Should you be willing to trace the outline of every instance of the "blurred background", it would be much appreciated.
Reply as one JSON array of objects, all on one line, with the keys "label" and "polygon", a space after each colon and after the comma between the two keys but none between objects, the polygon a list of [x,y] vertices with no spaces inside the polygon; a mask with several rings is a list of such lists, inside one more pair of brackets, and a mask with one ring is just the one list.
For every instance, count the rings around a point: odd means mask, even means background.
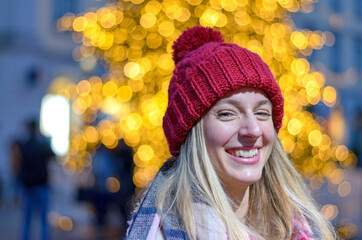
[{"label": "blurred background", "polygon": [[258,53],[271,68],[281,87],[285,100],[285,115],[280,133],[283,145],[320,204],[322,213],[332,221],[342,239],[362,239],[362,96],[362,1],[358,0],[177,0],[130,0],[126,1],[76,0],[0,0],[0,224],[1,240],[25,239],[30,236],[34,239],[120,239],[125,233],[132,194],[148,184],[166,159],[170,156],[162,130],[162,117],[167,105],[167,87],[174,67],[171,55],[172,42],[188,27],[199,24],[221,30],[226,39]]}]

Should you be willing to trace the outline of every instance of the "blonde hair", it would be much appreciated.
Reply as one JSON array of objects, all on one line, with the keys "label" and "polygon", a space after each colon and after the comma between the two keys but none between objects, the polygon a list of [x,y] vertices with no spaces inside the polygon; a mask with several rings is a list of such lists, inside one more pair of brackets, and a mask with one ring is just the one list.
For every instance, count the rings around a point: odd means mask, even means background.
[{"label": "blonde hair", "polygon": [[320,213],[301,177],[294,168],[283,149],[276,133],[272,152],[264,168],[263,174],[260,180],[250,186],[249,208],[244,218],[240,221],[233,210],[233,203],[227,195],[223,186],[212,164],[208,155],[204,138],[202,119],[193,127],[181,148],[180,153],[172,168],[168,173],[157,199],[157,209],[162,219],[166,214],[177,212],[185,227],[186,232],[190,239],[196,239],[196,232],[195,221],[192,209],[193,199],[202,199],[209,207],[215,211],[222,221],[231,240],[248,239],[250,235],[260,239],[290,239],[292,232],[293,215],[302,216],[320,232],[322,239],[329,240],[336,239],[332,226]]}]

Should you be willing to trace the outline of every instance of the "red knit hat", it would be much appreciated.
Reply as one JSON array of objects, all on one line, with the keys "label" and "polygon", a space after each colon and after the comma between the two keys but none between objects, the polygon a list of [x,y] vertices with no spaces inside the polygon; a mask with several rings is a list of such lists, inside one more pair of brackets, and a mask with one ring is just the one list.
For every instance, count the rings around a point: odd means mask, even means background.
[{"label": "red knit hat", "polygon": [[220,98],[234,90],[244,87],[256,88],[263,90],[272,104],[272,116],[275,129],[278,131],[282,125],[283,111],[284,102],[280,89],[269,68],[258,55],[252,52],[235,44],[229,43],[225,43],[223,37],[220,32],[207,27],[195,26],[183,32],[181,36],[176,40],[173,46],[173,57],[176,66],[169,86],[168,105],[163,121],[163,129],[168,142],[170,152],[173,156],[177,156],[180,148],[192,126],[202,117],[203,113],[213,105]]}]

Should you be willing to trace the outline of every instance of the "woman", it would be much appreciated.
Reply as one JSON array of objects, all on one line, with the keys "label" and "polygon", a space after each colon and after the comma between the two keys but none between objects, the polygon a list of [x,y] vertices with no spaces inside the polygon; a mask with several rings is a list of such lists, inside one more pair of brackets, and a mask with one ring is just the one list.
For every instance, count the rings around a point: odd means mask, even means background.
[{"label": "woman", "polygon": [[164,117],[163,128],[173,157],[166,162],[142,197],[141,203],[136,210],[128,231],[128,239],[274,239],[308,240],[306,239],[336,239],[331,226],[319,212],[301,178],[294,168],[283,149],[276,133],[282,127],[283,109],[283,99],[280,89],[268,67],[258,55],[231,43],[224,43],[222,35],[213,29],[197,26],[185,31],[173,45],[173,55],[176,66],[169,87],[169,103]]}]

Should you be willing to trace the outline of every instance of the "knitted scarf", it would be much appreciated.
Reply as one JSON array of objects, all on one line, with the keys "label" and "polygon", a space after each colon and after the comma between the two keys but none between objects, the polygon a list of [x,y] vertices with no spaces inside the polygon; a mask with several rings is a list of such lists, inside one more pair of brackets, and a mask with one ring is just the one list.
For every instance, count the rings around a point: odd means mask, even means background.
[{"label": "knitted scarf", "polygon": [[[131,240],[143,240],[150,239],[150,233],[155,232],[154,225],[157,218],[159,222],[159,217],[157,213],[156,202],[158,193],[162,185],[161,183],[165,181],[166,177],[165,173],[171,168],[171,164],[166,163],[160,170],[152,182],[139,207],[138,211],[134,213],[130,222],[130,225],[127,231],[127,235],[126,239]],[[187,235],[181,219],[177,216],[172,214],[166,214],[161,223],[165,238],[168,240],[187,240],[189,239]],[[293,218],[293,232],[291,240],[323,240],[317,227],[300,218]],[[250,236],[250,240],[255,240],[255,237]],[[225,231],[225,239],[229,239]]]},{"label": "knitted scarf", "polygon": [[[139,208],[137,213],[134,213],[131,222],[131,224],[128,230],[127,239],[132,240],[143,240],[147,239],[148,234],[150,230],[157,213],[156,205],[157,193],[160,191],[161,183],[166,180],[165,172],[171,167],[171,164],[166,164],[170,161],[167,161],[160,170],[151,184]],[[183,226],[182,221],[178,217],[168,213],[162,222],[163,229],[167,239],[177,240],[181,240],[188,239],[187,235]]]}]

